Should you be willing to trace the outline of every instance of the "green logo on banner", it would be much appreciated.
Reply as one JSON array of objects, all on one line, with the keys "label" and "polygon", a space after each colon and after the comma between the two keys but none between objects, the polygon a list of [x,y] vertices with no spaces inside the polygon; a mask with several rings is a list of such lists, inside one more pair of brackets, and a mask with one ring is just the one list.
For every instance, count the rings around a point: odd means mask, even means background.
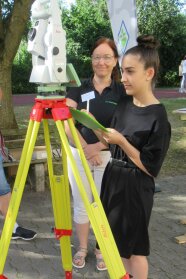
[{"label": "green logo on banner", "polygon": [[121,48],[122,53],[126,53],[125,52],[129,39],[129,35],[126,27],[124,21],[122,21],[120,29],[118,36],[118,43],[120,46],[120,50]]}]

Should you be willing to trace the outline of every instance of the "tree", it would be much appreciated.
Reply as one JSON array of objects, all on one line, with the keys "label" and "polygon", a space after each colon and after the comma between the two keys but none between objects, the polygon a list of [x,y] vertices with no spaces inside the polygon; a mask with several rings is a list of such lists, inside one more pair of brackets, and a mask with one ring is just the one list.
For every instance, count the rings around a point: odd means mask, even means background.
[{"label": "tree", "polygon": [[32,55],[28,52],[27,47],[27,38],[23,38],[21,42],[18,50],[13,63],[12,72],[12,90],[13,94],[25,94],[30,93],[37,92],[37,85],[38,84],[29,82],[32,66]]},{"label": "tree", "polygon": [[64,9],[62,14],[62,18],[63,26],[67,33],[67,54],[68,62],[71,62],[74,66],[79,76],[83,78],[90,76],[91,72],[90,60],[90,52],[92,47],[94,43],[99,37],[104,36],[108,37],[113,38],[111,28],[107,7],[105,0],[76,0],[76,4],[71,6],[71,9]]},{"label": "tree", "polygon": [[161,67],[159,80],[159,84],[168,86],[175,85],[175,81],[179,82],[178,70],[178,66],[180,63],[180,61],[186,52],[186,16],[180,13],[180,1],[176,0],[137,0],[137,14],[139,33],[142,34],[152,34],[159,40],[161,45],[159,53],[160,53]]},{"label": "tree", "polygon": [[0,85],[4,93],[2,102],[2,106],[0,109],[1,116],[0,121],[0,128],[13,128],[17,127],[17,125],[13,109],[12,98],[12,90],[11,77],[13,61],[17,52],[20,43],[30,15],[30,10],[33,0],[16,0],[12,1],[8,0],[3,0],[5,1],[0,1]]}]

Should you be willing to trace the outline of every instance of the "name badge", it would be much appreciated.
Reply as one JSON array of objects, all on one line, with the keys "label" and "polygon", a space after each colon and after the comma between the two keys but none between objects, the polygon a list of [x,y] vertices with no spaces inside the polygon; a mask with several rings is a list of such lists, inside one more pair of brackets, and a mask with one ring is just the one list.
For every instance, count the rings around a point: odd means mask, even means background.
[{"label": "name badge", "polygon": [[82,95],[81,96],[82,102],[88,101],[95,98],[95,94],[94,91],[91,91]]}]

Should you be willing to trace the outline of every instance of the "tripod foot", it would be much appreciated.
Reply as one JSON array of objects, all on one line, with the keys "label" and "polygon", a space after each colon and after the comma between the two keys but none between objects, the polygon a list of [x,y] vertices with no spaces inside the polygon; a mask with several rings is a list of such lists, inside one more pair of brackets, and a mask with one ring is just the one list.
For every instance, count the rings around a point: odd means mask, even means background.
[{"label": "tripod foot", "polygon": [[3,275],[0,275],[0,279],[9,279]]},{"label": "tripod foot", "polygon": [[72,279],[72,272],[70,271],[66,271],[65,273],[66,279]]}]

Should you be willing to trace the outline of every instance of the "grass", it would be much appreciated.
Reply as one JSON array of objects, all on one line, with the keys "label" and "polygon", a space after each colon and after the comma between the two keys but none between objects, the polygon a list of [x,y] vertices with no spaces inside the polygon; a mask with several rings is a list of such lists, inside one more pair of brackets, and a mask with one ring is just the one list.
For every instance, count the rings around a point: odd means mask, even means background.
[{"label": "grass", "polygon": [[171,124],[172,132],[171,140],[169,149],[167,155],[160,173],[160,176],[167,176],[184,175],[186,170],[185,168],[186,152],[186,121],[181,121],[180,119],[180,115],[176,114],[173,113],[174,110],[181,108],[186,108],[186,99],[162,99],[161,102],[165,105],[168,115],[169,120]]},{"label": "grass", "polygon": [[[171,124],[172,130],[172,134],[170,146],[165,160],[159,176],[163,177],[166,176],[185,175],[186,167],[185,169],[186,151],[186,121],[181,121],[179,115],[172,112],[175,110],[181,108],[186,108],[186,99],[176,99],[170,98],[172,99],[161,99],[161,102],[165,105],[168,115],[169,120]],[[15,113],[18,124],[20,128],[26,128],[28,124],[29,114],[31,110],[31,106],[24,106],[20,107],[15,107]],[[56,132],[56,136],[58,136],[57,131]]]}]

